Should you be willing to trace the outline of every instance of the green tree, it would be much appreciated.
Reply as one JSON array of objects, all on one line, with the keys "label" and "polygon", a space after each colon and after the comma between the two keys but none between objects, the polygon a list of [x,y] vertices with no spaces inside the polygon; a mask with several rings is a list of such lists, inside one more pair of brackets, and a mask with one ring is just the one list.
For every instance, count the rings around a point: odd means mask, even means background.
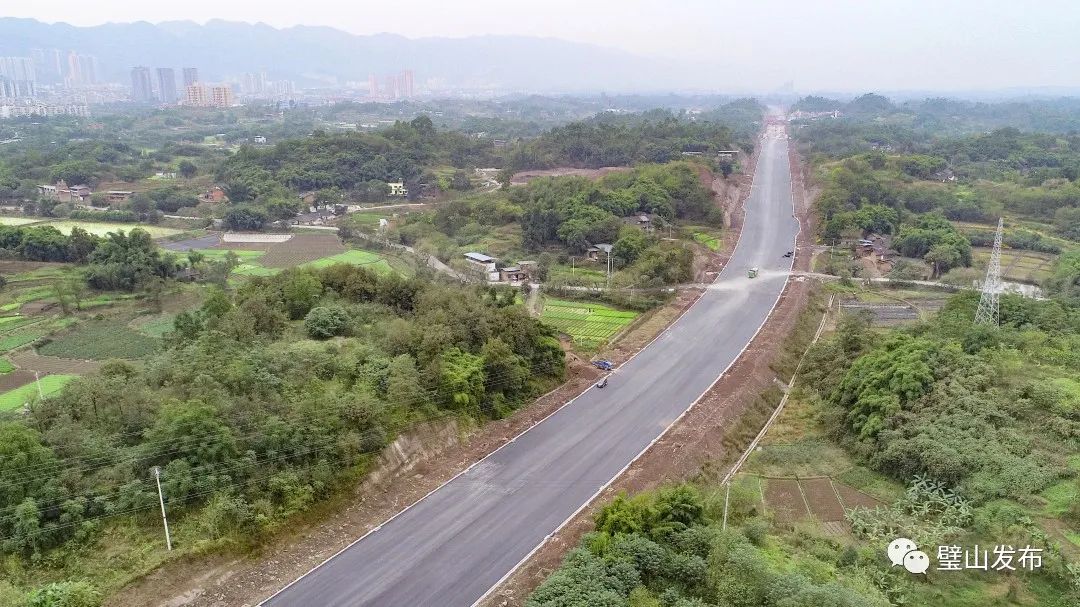
[{"label": "green tree", "polygon": [[179,174],[184,178],[189,179],[195,176],[198,170],[196,165],[189,160],[185,159],[179,162],[177,166]]},{"label": "green tree", "polygon": [[344,334],[348,327],[349,319],[345,310],[338,306],[328,306],[324,307],[314,307],[305,315],[304,326],[309,336],[315,339],[323,339]]}]

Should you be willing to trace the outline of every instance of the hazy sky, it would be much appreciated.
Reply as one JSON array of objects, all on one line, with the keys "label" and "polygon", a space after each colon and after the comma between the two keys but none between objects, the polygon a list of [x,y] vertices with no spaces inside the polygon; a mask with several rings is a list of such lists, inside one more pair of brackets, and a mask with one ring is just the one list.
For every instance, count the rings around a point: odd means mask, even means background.
[{"label": "hazy sky", "polygon": [[296,2],[273,0],[185,0],[170,2],[119,0],[49,0],[45,2],[7,2],[0,14],[87,26],[112,21],[208,20],[212,18],[265,23],[275,26],[328,25],[359,34],[390,32],[410,37],[503,34],[549,36],[619,48],[642,55],[713,61],[729,66],[721,78],[711,75],[709,82],[726,82],[730,88],[771,88],[791,79],[799,91],[823,90],[978,89],[1043,86],[1080,86],[1080,0],[801,0],[543,0],[523,3],[512,0],[390,0],[379,1],[303,0]]}]

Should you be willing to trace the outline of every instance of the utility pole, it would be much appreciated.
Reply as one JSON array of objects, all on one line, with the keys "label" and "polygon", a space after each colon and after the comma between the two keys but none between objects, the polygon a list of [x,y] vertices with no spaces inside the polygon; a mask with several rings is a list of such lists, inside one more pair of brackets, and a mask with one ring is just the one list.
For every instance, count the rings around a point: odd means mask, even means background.
[{"label": "utility pole", "polygon": [[35,380],[36,384],[39,394],[39,400],[44,401],[44,396],[43,391],[41,387],[39,373],[38,371],[35,371]]},{"label": "utility pole", "polygon": [[724,506],[723,515],[722,530],[726,531],[727,526],[728,512],[728,507],[730,496],[730,479],[726,484],[725,482],[726,489]]},{"label": "utility pole", "polygon": [[154,466],[152,470],[155,476],[155,478],[159,495],[159,501],[162,515],[168,552],[172,550],[170,533],[168,525],[162,490],[160,480],[160,467]]},{"label": "utility pole", "polygon": [[611,288],[610,284],[611,282],[612,264],[611,253],[611,249],[609,246],[607,249],[607,289],[609,292]]}]

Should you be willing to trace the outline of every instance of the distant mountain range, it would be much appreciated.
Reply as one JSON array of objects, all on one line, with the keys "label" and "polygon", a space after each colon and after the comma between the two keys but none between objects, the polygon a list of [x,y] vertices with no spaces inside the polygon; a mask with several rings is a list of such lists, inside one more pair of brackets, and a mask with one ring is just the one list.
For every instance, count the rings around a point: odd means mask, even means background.
[{"label": "distant mountain range", "polygon": [[691,79],[696,70],[680,62],[640,57],[624,51],[558,39],[515,36],[487,36],[460,38],[407,38],[393,34],[355,35],[328,27],[299,26],[281,29],[265,25],[213,20],[204,25],[189,21],[113,23],[90,27],[78,27],[62,23],[47,24],[33,19],[0,18],[0,56],[28,55],[32,48],[58,48],[97,56],[104,76],[111,81],[128,82],[131,67],[141,65],[156,67],[198,67],[204,81],[241,73],[265,70],[271,79],[291,79],[302,85],[333,84],[367,79],[369,75],[412,69],[418,84],[435,77],[447,86],[528,91],[623,91],[705,87]]}]

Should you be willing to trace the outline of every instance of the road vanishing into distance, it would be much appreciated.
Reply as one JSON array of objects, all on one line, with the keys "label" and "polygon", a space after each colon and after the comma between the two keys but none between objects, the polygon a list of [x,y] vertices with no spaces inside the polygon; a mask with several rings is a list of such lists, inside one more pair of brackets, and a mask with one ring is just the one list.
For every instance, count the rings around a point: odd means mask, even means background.
[{"label": "road vanishing into distance", "polygon": [[[759,143],[761,147],[740,240],[729,263],[696,304],[646,348],[611,374],[607,388],[593,388],[262,603],[272,607],[471,607],[646,449],[717,380],[742,352],[765,321],[787,282],[792,260],[782,255],[794,248],[799,222],[793,217],[787,139],[781,126],[770,125]],[[760,268],[758,279],[746,276],[750,267]]]}]

